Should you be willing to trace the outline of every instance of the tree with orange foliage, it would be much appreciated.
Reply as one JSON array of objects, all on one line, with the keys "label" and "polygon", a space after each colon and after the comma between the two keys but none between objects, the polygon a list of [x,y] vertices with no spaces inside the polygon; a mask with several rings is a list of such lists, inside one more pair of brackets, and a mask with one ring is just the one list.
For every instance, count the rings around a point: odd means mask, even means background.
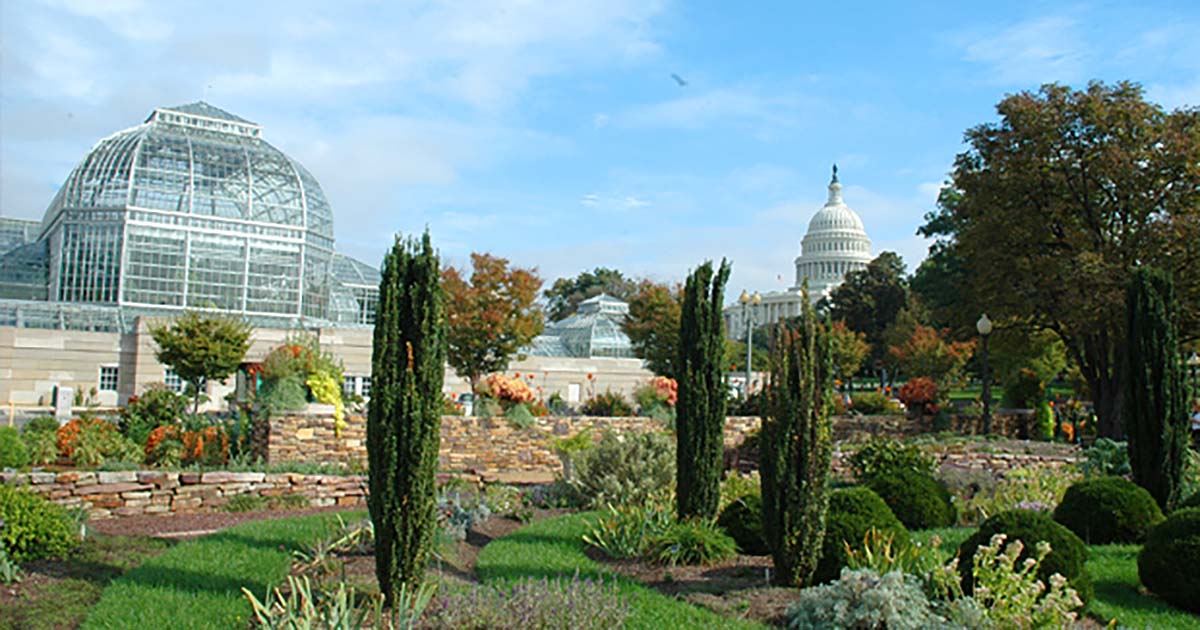
[{"label": "tree with orange foliage", "polygon": [[948,341],[942,333],[933,328],[917,324],[910,337],[900,345],[889,347],[889,353],[908,377],[929,377],[941,387],[947,389],[961,379],[964,367],[972,355],[975,345],[975,341],[961,342]]},{"label": "tree with orange foliage", "polygon": [[509,268],[509,260],[486,254],[472,253],[473,270],[468,281],[464,273],[449,266],[442,272],[442,282],[446,297],[448,352],[447,359],[458,375],[469,380],[473,392],[482,375],[505,371],[512,356],[543,330],[543,314],[533,306],[543,281],[536,274],[536,269]]}]

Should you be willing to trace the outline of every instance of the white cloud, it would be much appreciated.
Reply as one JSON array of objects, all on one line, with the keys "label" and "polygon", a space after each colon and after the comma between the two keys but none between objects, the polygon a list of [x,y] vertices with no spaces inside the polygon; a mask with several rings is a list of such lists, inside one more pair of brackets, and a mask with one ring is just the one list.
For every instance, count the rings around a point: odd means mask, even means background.
[{"label": "white cloud", "polygon": [[1067,17],[1051,16],[1022,21],[997,32],[982,34],[961,42],[964,60],[983,65],[983,81],[1009,85],[1028,86],[1050,81],[1074,82],[1083,78],[1089,50],[1078,33],[1076,20]]}]

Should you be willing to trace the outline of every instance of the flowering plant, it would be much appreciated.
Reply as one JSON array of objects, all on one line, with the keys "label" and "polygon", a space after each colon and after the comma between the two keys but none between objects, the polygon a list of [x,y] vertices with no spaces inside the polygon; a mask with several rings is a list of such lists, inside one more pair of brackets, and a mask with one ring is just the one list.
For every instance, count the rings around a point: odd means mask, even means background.
[{"label": "flowering plant", "polygon": [[480,390],[481,395],[492,397],[504,403],[515,404],[530,403],[535,399],[535,395],[528,385],[524,380],[497,373],[488,376]]},{"label": "flowering plant", "polygon": [[659,399],[669,406],[675,406],[678,396],[678,384],[676,380],[668,377],[660,376],[656,376],[651,380],[651,384],[658,395]]},{"label": "flowering plant", "polygon": [[1076,591],[1069,586],[1066,578],[1056,573],[1049,577],[1049,587],[1037,578],[1038,567],[1051,551],[1050,544],[1044,541],[1037,542],[1036,555],[1017,564],[1025,545],[1018,539],[1005,546],[1006,534],[996,534],[987,545],[979,547],[974,559],[973,574],[976,585],[973,596],[989,619],[1002,628],[1068,628],[1077,616],[1073,611],[1083,605]]}]

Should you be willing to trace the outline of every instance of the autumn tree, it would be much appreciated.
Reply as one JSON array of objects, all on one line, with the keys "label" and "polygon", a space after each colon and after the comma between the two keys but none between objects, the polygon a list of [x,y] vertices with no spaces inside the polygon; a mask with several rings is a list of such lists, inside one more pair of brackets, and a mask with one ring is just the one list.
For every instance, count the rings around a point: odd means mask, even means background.
[{"label": "autumn tree", "polygon": [[870,347],[865,340],[865,334],[851,330],[843,321],[835,321],[830,325],[828,334],[830,346],[829,350],[834,372],[839,378],[849,380],[858,372],[870,351]]},{"label": "autumn tree", "polygon": [[560,278],[549,288],[543,294],[547,300],[546,310],[548,319],[553,322],[560,321],[574,314],[577,310],[580,303],[602,293],[627,302],[638,291],[638,284],[631,279],[625,277],[620,271],[598,266],[594,271],[585,271],[573,278]]},{"label": "autumn tree", "polygon": [[448,326],[448,361],[458,375],[469,380],[473,390],[481,377],[492,372],[504,371],[512,357],[543,330],[542,313],[533,304],[542,283],[536,274],[536,269],[510,268],[508,260],[487,254],[472,253],[472,269],[469,280],[457,269],[448,266],[441,274],[447,302],[446,307]]},{"label": "autumn tree", "polygon": [[931,378],[941,387],[953,385],[959,381],[966,363],[971,357],[975,345],[974,341],[964,342],[948,341],[941,332],[933,328],[917,324],[910,337],[899,345],[889,347],[889,354],[895,359],[903,373],[912,378],[924,376]]},{"label": "autumn tree", "polygon": [[867,268],[847,274],[843,283],[833,290],[830,296],[830,316],[833,321],[843,321],[850,329],[864,334],[867,342],[871,347],[869,358],[872,365],[882,362],[886,355],[887,347],[884,341],[884,334],[907,302],[908,291],[904,263],[898,255],[892,252],[883,252],[868,264]]},{"label": "autumn tree", "polygon": [[646,361],[647,367],[655,374],[677,379],[677,367],[679,351],[679,335],[681,311],[681,288],[643,280],[629,300],[629,311],[622,325],[622,329],[629,338],[636,356]]},{"label": "autumn tree", "polygon": [[227,316],[205,315],[189,310],[169,323],[158,324],[150,327],[151,336],[159,347],[155,354],[159,362],[171,368],[176,375],[187,384],[193,396],[193,412],[197,411],[205,383],[212,380],[221,381],[235,372],[249,349],[251,326],[243,320]]},{"label": "autumn tree", "polygon": [[1124,377],[1123,358],[1127,343],[1124,318],[1126,288],[1135,265],[1152,265],[1176,277],[1181,332],[1192,339],[1200,334],[1200,227],[1200,108],[1167,111],[1145,100],[1141,86],[1124,82],[1113,85],[1094,82],[1081,91],[1054,84],[1005,97],[997,107],[1001,120],[976,126],[965,133],[969,149],[957,157],[952,178],[954,203],[943,203],[922,230],[962,260],[968,284],[964,302],[996,319],[1015,318],[1033,328],[1053,331],[1062,341],[1092,392],[1101,435],[1119,437]]}]

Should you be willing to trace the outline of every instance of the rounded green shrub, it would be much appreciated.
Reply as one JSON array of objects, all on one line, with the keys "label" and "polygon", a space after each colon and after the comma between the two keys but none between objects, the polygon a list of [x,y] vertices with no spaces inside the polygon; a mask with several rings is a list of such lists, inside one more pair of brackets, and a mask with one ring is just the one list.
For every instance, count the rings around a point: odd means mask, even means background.
[{"label": "rounded green shrub", "polygon": [[1151,495],[1143,488],[1121,477],[1103,477],[1078,482],[1068,489],[1053,516],[1054,520],[1064,525],[1088,544],[1130,543],[1142,541],[1149,530],[1163,520],[1164,516]]},{"label": "rounded green shrub", "polygon": [[1200,508],[1200,490],[1199,492],[1194,493],[1175,507],[1175,511],[1191,508]]},{"label": "rounded green shrub", "polygon": [[956,522],[957,513],[950,493],[944,485],[930,475],[909,470],[903,470],[887,475],[873,478],[867,485],[884,500],[895,516],[909,529],[924,529],[951,526]]},{"label": "rounded green shrub", "polygon": [[0,427],[0,469],[7,468],[20,468],[29,464],[29,453],[17,430],[11,427]]},{"label": "rounded green shrub", "polygon": [[735,540],[740,550],[744,553],[752,555],[765,555],[770,553],[764,534],[762,518],[762,499],[760,493],[754,492],[742,496],[731,502],[720,514],[717,523],[727,534]]},{"label": "rounded green shrub", "polygon": [[838,579],[842,568],[847,564],[847,545],[856,551],[862,549],[865,537],[871,529],[894,535],[894,545],[903,546],[908,543],[908,532],[883,500],[868,487],[857,486],[833,491],[830,495],[822,553],[814,577],[814,583],[824,583]]},{"label": "rounded green shrub", "polygon": [[1021,539],[1025,547],[1018,562],[1035,554],[1037,543],[1043,541],[1050,543],[1051,552],[1041,563],[1037,577],[1048,585],[1050,576],[1057,573],[1066,578],[1085,604],[1092,598],[1093,586],[1084,565],[1087,557],[1087,548],[1079,537],[1046,514],[1029,510],[1012,510],[1000,513],[986,520],[975,533],[959,546],[959,569],[962,576],[964,592],[970,593],[973,589],[972,571],[974,555],[980,546],[988,544],[995,534],[1006,534],[1008,542]]},{"label": "rounded green shrub", "polygon": [[1152,592],[1177,607],[1200,614],[1200,571],[1196,570],[1200,562],[1200,508],[1186,508],[1173,513],[1163,522],[1149,532],[1146,542],[1138,557],[1138,571],[1141,582]]},{"label": "rounded green shrub", "polygon": [[5,525],[0,531],[0,542],[14,561],[21,562],[63,554],[74,546],[78,539],[63,508],[29,490],[5,483],[0,483],[0,519]]}]

